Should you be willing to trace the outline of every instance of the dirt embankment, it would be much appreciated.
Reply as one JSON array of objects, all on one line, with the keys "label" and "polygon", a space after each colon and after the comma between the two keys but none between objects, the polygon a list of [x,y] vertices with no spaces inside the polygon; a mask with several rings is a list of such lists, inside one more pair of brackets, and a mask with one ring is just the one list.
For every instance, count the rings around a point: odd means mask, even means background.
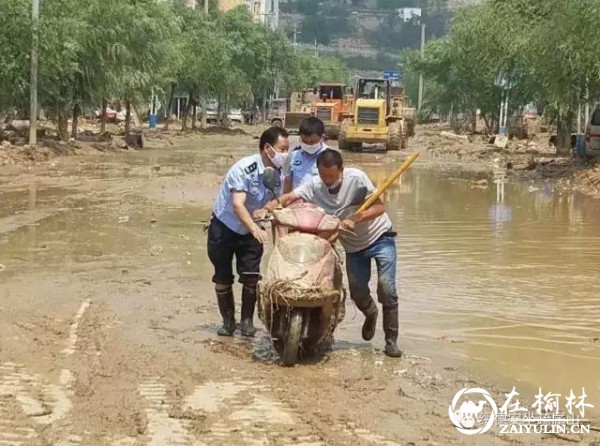
[{"label": "dirt embankment", "polygon": [[433,159],[442,162],[458,161],[462,164],[490,167],[496,171],[499,166],[505,170],[506,176],[526,180],[552,180],[565,191],[577,191],[600,199],[600,163],[596,160],[586,160],[570,157],[558,156],[548,134],[537,135],[529,140],[511,139],[504,149],[495,146],[493,137],[472,134],[464,135],[456,135],[443,125],[427,125],[419,128],[412,144],[421,148]]},{"label": "dirt embankment", "polygon": [[144,149],[157,149],[194,142],[199,137],[203,135],[242,136],[254,136],[255,128],[234,128],[230,129],[217,127],[200,128],[183,132],[177,129],[166,130],[162,129],[138,129],[133,131],[131,137],[126,137],[124,129],[122,124],[108,124],[105,132],[101,134],[99,121],[80,121],[77,138],[71,138],[67,141],[61,141],[51,127],[51,123],[42,122],[38,135],[38,143],[36,147],[31,146],[26,143],[29,131],[28,122],[19,120],[19,125],[4,124],[0,128],[0,166],[13,165],[23,165],[46,162],[56,157],[78,155],[95,155],[106,153],[123,152]]}]

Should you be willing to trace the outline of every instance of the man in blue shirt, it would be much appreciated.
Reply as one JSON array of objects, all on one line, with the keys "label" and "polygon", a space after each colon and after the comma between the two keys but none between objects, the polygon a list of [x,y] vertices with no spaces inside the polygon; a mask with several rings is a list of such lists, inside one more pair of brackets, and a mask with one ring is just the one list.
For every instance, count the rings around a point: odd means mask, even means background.
[{"label": "man in blue shirt", "polygon": [[[234,280],[232,264],[235,255],[239,283],[243,283],[240,332],[245,336],[254,336],[253,318],[257,295],[256,285],[258,281],[260,264],[263,253],[263,246],[268,240],[268,235],[264,229],[255,223],[252,216],[253,212],[264,207],[266,203],[274,198],[272,193],[263,186],[263,174],[266,166],[281,170],[286,161],[289,147],[288,134],[284,129],[272,127],[266,130],[261,136],[259,145],[260,153],[243,158],[232,166],[226,175],[213,208],[213,213],[208,231],[207,252],[215,271],[213,278],[220,312],[223,319],[223,325],[216,334],[223,336],[232,336],[236,328],[234,299],[232,287]],[[275,192],[279,195],[282,191],[279,183]]]},{"label": "man in blue shirt", "polygon": [[314,117],[310,117],[303,120],[300,124],[299,131],[301,143],[291,153],[285,170],[284,193],[288,193],[300,186],[304,181],[308,181],[317,176],[318,172],[316,162],[318,154],[328,148],[323,141],[323,136],[325,133],[325,124],[318,118]]}]

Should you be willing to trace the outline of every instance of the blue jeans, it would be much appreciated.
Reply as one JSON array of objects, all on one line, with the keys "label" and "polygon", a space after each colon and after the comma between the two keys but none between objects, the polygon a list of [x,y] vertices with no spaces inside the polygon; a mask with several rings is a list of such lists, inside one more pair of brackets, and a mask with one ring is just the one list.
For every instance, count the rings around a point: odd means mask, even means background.
[{"label": "blue jeans", "polygon": [[393,309],[398,308],[398,297],[396,289],[396,261],[397,257],[394,237],[390,235],[384,235],[379,239],[367,248],[358,252],[346,254],[346,265],[349,283],[351,297],[353,301],[358,302],[370,297],[369,281],[371,276],[371,262],[374,258],[377,267],[378,279],[377,292],[378,300],[384,308]]}]

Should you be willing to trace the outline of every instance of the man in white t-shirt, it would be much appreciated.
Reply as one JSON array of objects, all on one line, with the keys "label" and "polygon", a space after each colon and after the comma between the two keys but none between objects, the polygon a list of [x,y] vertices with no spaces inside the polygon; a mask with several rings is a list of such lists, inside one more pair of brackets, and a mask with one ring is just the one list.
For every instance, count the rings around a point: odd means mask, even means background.
[{"label": "man in white t-shirt", "polygon": [[[357,209],[377,190],[365,173],[355,168],[344,168],[341,154],[336,150],[328,149],[320,153],[317,158],[318,176],[279,198],[281,205],[286,206],[300,199],[313,203],[323,208],[328,214],[335,215],[342,220],[341,228],[345,229],[341,242],[346,252],[346,263],[351,297],[366,318],[362,328],[363,339],[370,340],[374,337],[378,312],[376,305],[370,294],[369,284],[372,260],[376,262],[378,277],[377,294],[383,310],[383,328],[385,336],[385,354],[391,357],[400,357],[402,354],[397,345],[399,325],[398,314],[398,298],[396,288],[396,258],[395,233],[392,229],[392,223],[381,200],[377,200],[373,205],[366,210],[356,214]],[[278,203],[272,202],[267,205],[266,210],[271,211]]]}]

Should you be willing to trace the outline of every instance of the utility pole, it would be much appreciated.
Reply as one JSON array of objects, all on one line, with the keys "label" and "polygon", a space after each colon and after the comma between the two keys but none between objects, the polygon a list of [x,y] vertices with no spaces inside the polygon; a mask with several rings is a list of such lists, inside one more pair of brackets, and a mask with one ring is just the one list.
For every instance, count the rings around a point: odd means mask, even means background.
[{"label": "utility pole", "polygon": [[294,24],[293,41],[294,50],[297,45],[297,32],[298,34],[297,28],[297,24]]},{"label": "utility pole", "polygon": [[586,127],[589,122],[590,116],[590,102],[589,87],[588,83],[589,81],[590,80],[586,79],[586,83],[585,104],[585,120],[584,127],[585,125]]},{"label": "utility pole", "polygon": [[[418,110],[421,110],[423,102],[424,81],[422,71],[419,76],[419,80],[418,103]],[[426,29],[426,25],[421,17],[421,57],[423,61],[425,54],[425,43]]]},{"label": "utility pole", "polygon": [[205,14],[209,15],[209,0],[204,0],[204,6]]},{"label": "utility pole", "polygon": [[38,98],[38,52],[39,12],[39,0],[32,0],[32,30],[33,34],[32,38],[31,59],[30,106],[30,124],[29,145],[33,146],[37,146],[37,128]]}]

